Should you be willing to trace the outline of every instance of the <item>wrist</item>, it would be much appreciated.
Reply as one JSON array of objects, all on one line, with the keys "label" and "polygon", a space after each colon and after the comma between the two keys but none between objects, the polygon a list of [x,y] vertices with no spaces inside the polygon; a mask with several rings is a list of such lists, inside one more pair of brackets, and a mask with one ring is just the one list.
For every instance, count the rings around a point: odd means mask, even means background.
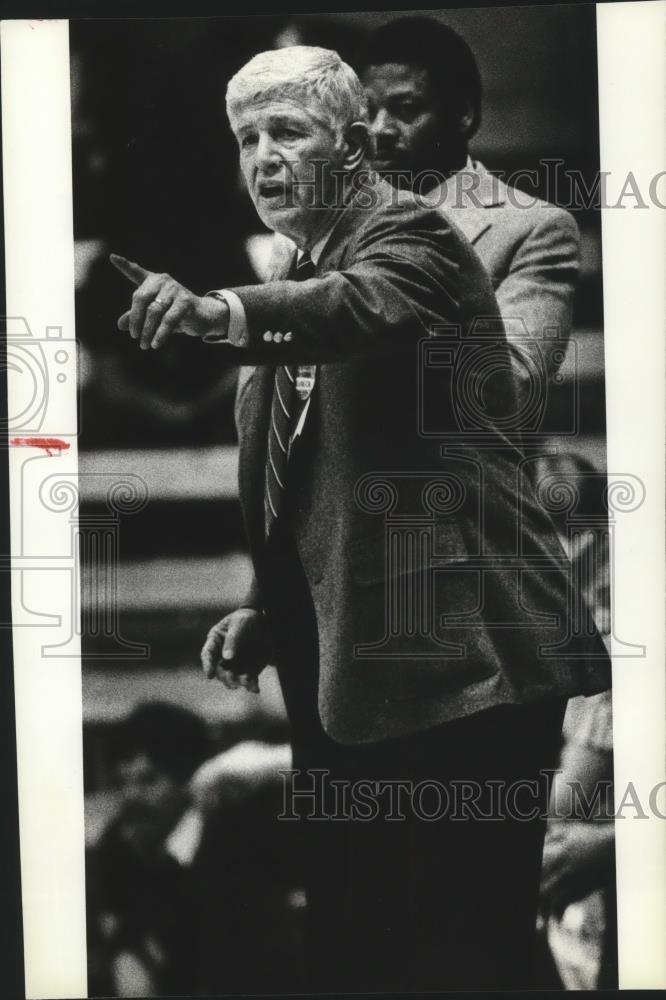
[{"label": "wrist", "polygon": [[229,306],[224,296],[216,292],[210,292],[201,298],[201,309],[204,332],[202,339],[206,342],[214,342],[220,340],[226,340],[228,335],[230,312]]}]

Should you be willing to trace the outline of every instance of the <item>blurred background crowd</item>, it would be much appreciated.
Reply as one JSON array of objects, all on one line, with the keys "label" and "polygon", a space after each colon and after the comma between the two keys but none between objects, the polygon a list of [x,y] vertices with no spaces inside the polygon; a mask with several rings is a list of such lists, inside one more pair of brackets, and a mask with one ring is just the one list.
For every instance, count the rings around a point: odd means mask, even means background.
[{"label": "blurred background crowd", "polygon": [[[202,678],[197,656],[208,628],[242,598],[250,575],[236,493],[236,446],[232,412],[237,372],[192,338],[173,338],[162,352],[141,352],[115,326],[127,303],[126,281],[108,264],[108,252],[118,252],[153,270],[166,271],[196,292],[257,281],[265,276],[269,239],[243,191],[233,138],[224,118],[224,83],[253,53],[299,42],[335,48],[354,66],[369,32],[396,14],[344,14],[306,17],[72,21],[70,27],[77,337],[79,344],[81,525],[92,534],[102,531],[113,537],[112,617],[97,614],[96,601],[110,569],[90,555],[83,563],[84,738],[90,995],[298,991],[303,909],[297,838],[289,824],[276,820],[284,790],[279,770],[290,766],[288,727],[277,679],[268,669],[261,677],[261,696],[225,689]],[[595,17],[593,5],[505,9],[495,8],[429,12],[461,33],[476,54],[484,86],[482,126],[473,142],[473,155],[497,172],[538,171],[525,189],[554,201],[542,163],[557,160],[592,187],[599,164]],[[600,219],[597,210],[577,208],[582,253],[571,346],[548,403],[552,438],[544,445],[541,475],[565,474],[574,484],[594,528],[573,534],[564,516],[560,525],[565,542],[581,567],[594,565],[585,585],[603,632],[608,635],[609,568],[604,553],[605,430]],[[611,823],[553,821],[547,840],[540,923],[545,987],[596,988],[614,983],[614,860]],[[561,778],[592,782],[612,777],[610,693],[572,705],[565,727]],[[119,509],[109,502],[109,484],[127,478],[146,484],[147,500]],[[571,406],[576,407],[577,433],[555,433],[571,429]]]}]

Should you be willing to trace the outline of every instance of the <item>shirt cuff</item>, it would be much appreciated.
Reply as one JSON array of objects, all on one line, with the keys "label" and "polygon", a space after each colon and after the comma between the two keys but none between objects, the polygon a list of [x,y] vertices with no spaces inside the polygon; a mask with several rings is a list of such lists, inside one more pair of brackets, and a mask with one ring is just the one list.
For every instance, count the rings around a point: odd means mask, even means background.
[{"label": "shirt cuff", "polygon": [[207,343],[229,343],[237,347],[247,347],[247,324],[245,311],[241,300],[235,292],[228,290],[214,290],[205,294],[224,300],[229,308],[229,319],[227,333],[222,335],[208,334],[202,340]]}]

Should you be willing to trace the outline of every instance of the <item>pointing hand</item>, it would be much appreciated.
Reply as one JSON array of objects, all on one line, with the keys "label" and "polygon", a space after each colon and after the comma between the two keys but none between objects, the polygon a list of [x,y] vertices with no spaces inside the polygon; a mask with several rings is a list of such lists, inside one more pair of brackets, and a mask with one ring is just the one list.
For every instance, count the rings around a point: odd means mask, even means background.
[{"label": "pointing hand", "polygon": [[118,319],[119,330],[129,331],[131,338],[139,340],[141,349],[160,348],[174,332],[201,338],[207,335],[225,335],[228,328],[229,310],[227,305],[219,299],[208,296],[197,296],[166,273],[152,272],[118,254],[110,254],[110,260],[114,267],[136,286],[132,299],[131,308]]}]

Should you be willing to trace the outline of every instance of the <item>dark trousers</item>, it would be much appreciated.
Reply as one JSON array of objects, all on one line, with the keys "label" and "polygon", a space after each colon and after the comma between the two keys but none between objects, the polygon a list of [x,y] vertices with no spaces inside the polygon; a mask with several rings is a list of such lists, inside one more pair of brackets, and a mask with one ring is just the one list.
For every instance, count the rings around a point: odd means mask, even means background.
[{"label": "dark trousers", "polygon": [[281,683],[291,722],[296,776],[292,801],[301,818],[297,824],[303,840],[307,902],[306,960],[312,991],[397,991],[531,987],[534,983],[535,927],[549,782],[547,772],[557,766],[564,701],[494,708],[410,736],[349,748],[333,742],[323,731],[317,711],[317,637],[312,603],[292,542],[286,533],[274,542],[274,565],[279,583],[271,600],[278,641]]}]

